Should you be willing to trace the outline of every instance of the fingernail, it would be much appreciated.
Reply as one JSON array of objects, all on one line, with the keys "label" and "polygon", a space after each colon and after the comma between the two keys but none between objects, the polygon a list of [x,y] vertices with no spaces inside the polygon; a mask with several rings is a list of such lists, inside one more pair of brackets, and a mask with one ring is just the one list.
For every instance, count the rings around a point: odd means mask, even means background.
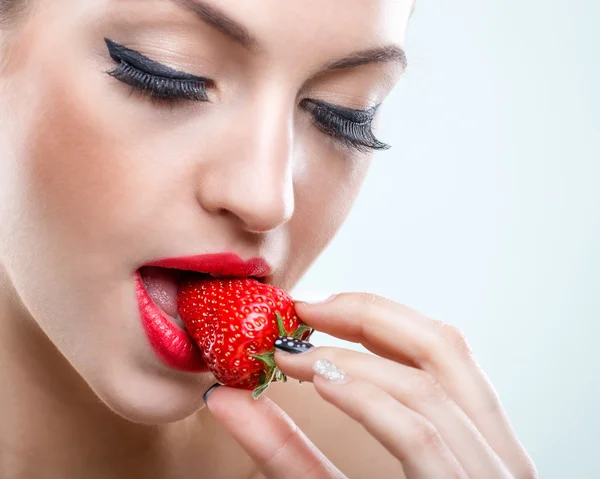
[{"label": "fingernail", "polygon": [[311,343],[291,337],[280,336],[276,339],[274,343],[274,347],[278,350],[289,353],[295,354],[304,353],[315,347]]},{"label": "fingernail", "polygon": [[314,372],[332,382],[341,384],[349,382],[351,379],[346,373],[330,361],[326,359],[320,359],[314,363],[312,368]]},{"label": "fingernail", "polygon": [[215,383],[208,389],[206,391],[203,395],[202,398],[205,404],[207,404],[207,400],[209,395],[218,387],[221,386],[219,383]]},{"label": "fingernail", "polygon": [[304,290],[306,291],[301,291],[292,295],[295,302],[310,304],[322,304],[330,301],[335,298],[339,294],[333,293],[335,294],[312,291],[308,291]]}]

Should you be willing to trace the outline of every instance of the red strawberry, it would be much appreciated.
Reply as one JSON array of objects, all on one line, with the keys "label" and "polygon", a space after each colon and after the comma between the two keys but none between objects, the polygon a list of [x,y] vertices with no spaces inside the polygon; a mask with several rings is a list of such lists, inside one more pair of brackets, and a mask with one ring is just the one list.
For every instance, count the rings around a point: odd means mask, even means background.
[{"label": "red strawberry", "polygon": [[183,280],[178,291],[178,311],[189,332],[197,343],[210,370],[221,384],[232,387],[253,390],[253,398],[258,398],[267,388],[271,382],[288,379],[277,367],[273,358],[275,339],[280,336],[290,336],[300,339],[307,339],[313,331],[296,317],[292,298],[284,291],[251,278],[239,279],[218,279],[202,277],[190,277]]}]

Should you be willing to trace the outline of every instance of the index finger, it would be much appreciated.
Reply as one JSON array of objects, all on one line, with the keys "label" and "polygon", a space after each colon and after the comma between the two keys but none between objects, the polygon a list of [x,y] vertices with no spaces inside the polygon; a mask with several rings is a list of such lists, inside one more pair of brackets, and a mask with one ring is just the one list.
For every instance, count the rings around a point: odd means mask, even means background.
[{"label": "index finger", "polygon": [[210,411],[252,458],[267,479],[346,479],[345,475],[340,472],[316,447],[285,412],[273,401],[265,395],[254,401],[249,391],[221,386],[210,391],[206,398],[206,404]]}]

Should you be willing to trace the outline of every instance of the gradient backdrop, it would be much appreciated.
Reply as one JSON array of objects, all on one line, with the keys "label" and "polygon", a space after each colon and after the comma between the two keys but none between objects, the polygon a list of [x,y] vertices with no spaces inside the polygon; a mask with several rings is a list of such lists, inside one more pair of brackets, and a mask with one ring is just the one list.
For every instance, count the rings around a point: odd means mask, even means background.
[{"label": "gradient backdrop", "polygon": [[[378,155],[355,209],[344,228],[296,289],[325,292],[368,291],[387,296],[461,328],[466,333],[476,354],[495,385],[519,435],[538,466],[541,479],[600,478],[597,448],[600,426],[600,142],[600,2],[583,0],[553,3],[540,0],[430,0],[417,2],[407,45],[409,70],[383,111],[379,137],[394,147]],[[325,336],[316,336],[316,344],[342,344]]]}]

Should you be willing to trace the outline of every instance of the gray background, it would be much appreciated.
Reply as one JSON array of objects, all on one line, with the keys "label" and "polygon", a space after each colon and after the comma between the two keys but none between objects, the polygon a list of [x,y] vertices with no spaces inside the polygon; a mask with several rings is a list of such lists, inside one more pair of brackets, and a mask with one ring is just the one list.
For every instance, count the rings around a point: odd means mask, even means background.
[{"label": "gray background", "polygon": [[[383,110],[379,138],[394,145],[390,151],[378,154],[364,188],[346,225],[299,285],[296,291],[370,291],[403,302],[433,317],[457,326],[466,334],[480,362],[493,381],[519,435],[536,462],[541,478],[600,478],[600,462],[596,451],[600,429],[600,367],[600,189],[598,185],[600,174],[600,3],[592,1],[490,0],[418,0],[406,44],[410,68]],[[342,344],[323,336],[317,344]]]}]

